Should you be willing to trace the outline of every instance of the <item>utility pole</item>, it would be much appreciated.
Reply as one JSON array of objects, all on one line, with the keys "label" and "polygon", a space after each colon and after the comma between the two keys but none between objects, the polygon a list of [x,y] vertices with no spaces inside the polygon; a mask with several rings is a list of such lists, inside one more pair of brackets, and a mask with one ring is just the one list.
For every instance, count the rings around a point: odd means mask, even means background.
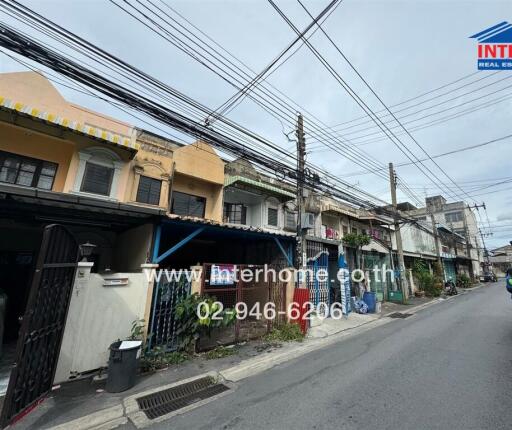
[{"label": "utility pole", "polygon": [[479,227],[479,233],[482,241],[483,247],[484,257],[486,260],[486,266],[489,267],[490,267],[490,262],[488,250],[487,250],[485,242],[484,237],[493,233],[486,234],[485,235]]},{"label": "utility pole", "polygon": [[296,266],[297,270],[303,268],[305,264],[304,251],[304,238],[302,224],[302,218],[304,211],[304,190],[305,168],[305,161],[306,147],[303,123],[303,118],[301,114],[298,115],[296,135],[297,137],[297,198],[297,223]]},{"label": "utility pole", "polygon": [[396,175],[394,170],[393,163],[389,163],[389,169],[390,185],[394,220],[395,238],[396,236],[397,247],[398,261],[400,277],[399,278],[400,282],[400,286],[402,293],[402,299],[403,303],[407,303],[408,291],[408,283],[405,268],[403,249],[402,240],[400,229],[400,225],[398,219],[397,199],[396,192]]},{"label": "utility pole", "polygon": [[429,212],[434,236],[436,255],[437,259],[437,263],[440,265],[441,269],[443,268],[440,250],[439,241],[439,235],[437,229],[437,225],[436,223],[434,214],[432,209],[427,207],[427,211]]},{"label": "utility pole", "polygon": [[[471,242],[471,238],[467,221],[466,212],[464,209],[463,214],[463,220],[464,228],[466,239],[466,247],[469,259],[471,263],[469,267],[470,277],[473,282],[475,279],[475,275],[473,265],[473,260],[471,254],[472,243]],[[485,203],[479,204],[467,205],[467,209],[471,211],[472,208],[477,210],[481,207],[485,209]],[[475,241],[477,250],[477,254],[479,254],[478,248],[478,241],[475,235]]]}]

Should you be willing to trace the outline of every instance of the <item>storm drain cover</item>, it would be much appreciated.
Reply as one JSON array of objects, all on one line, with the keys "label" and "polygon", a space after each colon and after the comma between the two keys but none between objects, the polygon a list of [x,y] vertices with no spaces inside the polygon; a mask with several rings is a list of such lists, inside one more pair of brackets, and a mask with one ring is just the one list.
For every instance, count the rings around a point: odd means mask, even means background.
[{"label": "storm drain cover", "polygon": [[153,419],[170,413],[183,408],[192,404],[229,390],[229,387],[220,383],[216,383],[215,379],[211,377],[203,377],[190,382],[157,392],[136,399],[140,409],[145,413],[148,419]]},{"label": "storm drain cover", "polygon": [[396,312],[389,315],[388,316],[388,317],[393,318],[399,318],[404,319],[410,316],[412,316],[412,314]]}]

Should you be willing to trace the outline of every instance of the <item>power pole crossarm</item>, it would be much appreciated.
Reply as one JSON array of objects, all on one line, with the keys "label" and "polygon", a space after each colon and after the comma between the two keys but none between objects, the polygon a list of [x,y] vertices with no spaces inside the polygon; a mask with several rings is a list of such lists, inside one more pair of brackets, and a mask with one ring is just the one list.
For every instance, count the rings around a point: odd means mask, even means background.
[{"label": "power pole crossarm", "polygon": [[400,274],[399,279],[399,283],[402,293],[402,299],[405,304],[407,302],[408,294],[408,284],[404,260],[403,247],[398,214],[396,188],[396,175],[394,170],[393,163],[389,163],[389,168],[390,184],[392,203],[394,218],[394,227],[397,246],[398,262],[399,270]]}]

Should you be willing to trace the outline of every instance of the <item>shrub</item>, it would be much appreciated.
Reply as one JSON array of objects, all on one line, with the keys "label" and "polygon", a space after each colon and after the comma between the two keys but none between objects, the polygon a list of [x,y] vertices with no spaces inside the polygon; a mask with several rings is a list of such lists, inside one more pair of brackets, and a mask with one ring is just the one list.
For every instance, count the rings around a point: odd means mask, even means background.
[{"label": "shrub", "polygon": [[[215,303],[217,298],[206,296],[201,296],[195,293],[184,298],[176,304],[175,315],[177,322],[178,350],[184,350],[194,348],[198,339],[205,335],[210,336],[213,330],[229,326],[235,322],[236,318],[236,312],[226,309],[218,312],[216,317],[220,319],[213,319],[213,314],[218,311],[218,305]],[[208,312],[204,311],[205,317],[200,319],[197,311],[200,303],[205,303],[204,309],[208,309]]]},{"label": "shrub", "polygon": [[467,288],[470,287],[471,283],[471,279],[464,273],[462,273],[458,275],[456,280],[458,287],[459,285],[463,288]]},{"label": "shrub", "polygon": [[178,365],[190,359],[189,355],[183,352],[169,352],[159,347],[155,347],[150,351],[145,351],[141,357],[139,363],[140,372],[152,372],[156,370],[167,368],[171,365]]},{"label": "shrub", "polygon": [[264,336],[264,340],[269,342],[278,341],[286,342],[293,341],[297,341],[301,342],[304,338],[304,335],[301,330],[299,325],[295,323],[287,323],[272,329],[268,334]]},{"label": "shrub", "polygon": [[[426,296],[431,297],[437,297],[441,295],[442,289],[442,282],[439,281],[435,274],[431,274],[426,263],[423,261],[416,261],[414,265],[412,270],[414,275],[418,282],[420,290],[424,291]],[[436,269],[434,267],[434,272]]]}]

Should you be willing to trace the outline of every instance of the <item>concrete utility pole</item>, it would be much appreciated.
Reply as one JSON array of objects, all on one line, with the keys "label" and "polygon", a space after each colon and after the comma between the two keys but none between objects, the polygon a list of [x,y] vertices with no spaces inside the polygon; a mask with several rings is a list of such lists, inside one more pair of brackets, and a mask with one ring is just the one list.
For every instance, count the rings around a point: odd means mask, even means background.
[{"label": "concrete utility pole", "polygon": [[[489,234],[484,234],[480,228],[478,229],[482,241],[483,247],[484,257],[486,260],[486,264],[488,268],[490,266],[490,262],[488,250],[487,250],[485,242],[484,237],[488,235]],[[490,234],[492,234],[491,232]]]},{"label": "concrete utility pole", "polygon": [[400,229],[400,225],[398,219],[397,199],[396,192],[396,175],[394,170],[393,163],[389,163],[390,188],[391,190],[392,205],[394,210],[394,222],[395,234],[397,245],[398,262],[400,275],[400,286],[402,293],[403,298],[402,299],[403,303],[407,303],[408,291],[408,284],[407,275],[405,269],[404,257],[403,250],[402,239]]},{"label": "concrete utility pole", "polygon": [[298,115],[296,135],[297,137],[297,229],[296,264],[296,268],[299,269],[305,266],[304,251],[304,240],[302,224],[302,218],[304,211],[304,190],[305,168],[305,161],[306,147],[303,123],[303,118],[301,114]]},{"label": "concrete utility pole", "polygon": [[439,241],[439,235],[437,229],[437,225],[436,223],[434,214],[432,210],[427,207],[427,211],[429,212],[432,225],[435,243],[435,247],[437,259],[437,261],[441,268],[443,268],[440,250]]},{"label": "concrete utility pole", "polygon": [[[472,246],[471,242],[471,238],[467,221],[466,212],[464,209],[463,214],[463,221],[466,240],[466,247],[469,259],[470,259],[471,263],[469,267],[469,272],[471,280],[474,281],[475,279],[475,275],[473,265],[473,260],[471,256],[471,250]],[[481,207],[485,208],[485,203],[481,204],[482,205],[475,204],[471,206],[467,205],[468,210],[474,209],[478,210]],[[478,244],[475,235],[475,240],[477,247],[477,253],[479,253],[478,248]]]}]

